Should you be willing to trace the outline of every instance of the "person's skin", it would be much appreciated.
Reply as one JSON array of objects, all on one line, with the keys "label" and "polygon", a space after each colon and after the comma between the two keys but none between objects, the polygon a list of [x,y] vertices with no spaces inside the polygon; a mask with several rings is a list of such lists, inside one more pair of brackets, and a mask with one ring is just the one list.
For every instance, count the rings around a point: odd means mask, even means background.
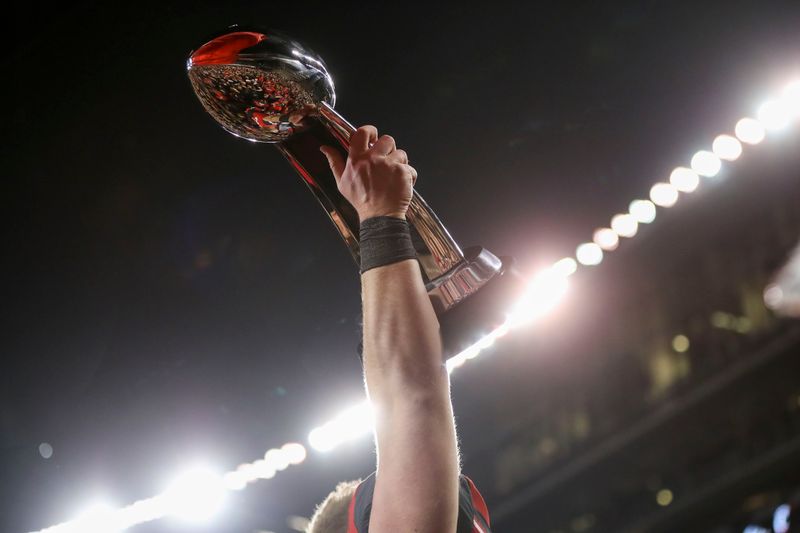
[{"label": "person's skin", "polygon": [[[424,533],[455,533],[457,524],[459,460],[449,387],[449,378],[443,361],[438,321],[426,292],[417,260],[406,260],[369,270],[361,276],[364,329],[363,352],[367,393],[376,412],[376,437],[378,463],[369,529],[371,533],[417,532]],[[352,136],[348,160],[331,148],[323,147],[342,194],[353,205],[362,221],[375,216],[390,216],[404,219],[412,194],[416,173],[403,150],[396,149],[394,140],[386,135],[379,137],[374,126],[363,126]]]}]

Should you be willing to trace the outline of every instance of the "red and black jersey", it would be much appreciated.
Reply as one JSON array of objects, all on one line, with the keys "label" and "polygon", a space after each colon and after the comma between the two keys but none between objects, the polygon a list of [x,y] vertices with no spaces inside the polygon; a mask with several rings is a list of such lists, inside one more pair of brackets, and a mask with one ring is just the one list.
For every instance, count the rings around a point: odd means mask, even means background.
[{"label": "red and black jersey", "polygon": [[[488,510],[484,500],[472,481],[467,477],[461,474],[459,486],[459,512],[457,524],[457,533],[491,533],[489,528],[490,524]],[[373,494],[375,485],[375,473],[360,483],[350,501],[347,533],[368,533]]]}]

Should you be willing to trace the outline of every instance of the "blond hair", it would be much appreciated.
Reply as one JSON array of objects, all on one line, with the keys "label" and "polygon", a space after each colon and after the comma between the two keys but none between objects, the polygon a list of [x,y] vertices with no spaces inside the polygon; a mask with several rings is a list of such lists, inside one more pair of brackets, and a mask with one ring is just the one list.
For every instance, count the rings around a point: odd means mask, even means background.
[{"label": "blond hair", "polygon": [[311,519],[308,527],[305,533],[346,533],[348,528],[348,515],[350,502],[361,480],[340,482],[336,487],[317,507]]}]

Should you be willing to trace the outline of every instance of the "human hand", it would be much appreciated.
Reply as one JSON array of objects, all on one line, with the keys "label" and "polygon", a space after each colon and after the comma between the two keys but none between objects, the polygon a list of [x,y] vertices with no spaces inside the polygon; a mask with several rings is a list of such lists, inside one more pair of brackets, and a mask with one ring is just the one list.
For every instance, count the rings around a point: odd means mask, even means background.
[{"label": "human hand", "polygon": [[377,129],[373,126],[361,126],[351,137],[349,155],[346,161],[338,151],[329,146],[322,146],[320,149],[326,157],[336,180],[339,191],[355,208],[361,221],[378,216],[388,216],[404,219],[413,193],[413,186],[417,177],[417,171],[408,164],[408,156],[404,150],[396,149],[395,141],[390,135],[384,135],[379,138]]}]

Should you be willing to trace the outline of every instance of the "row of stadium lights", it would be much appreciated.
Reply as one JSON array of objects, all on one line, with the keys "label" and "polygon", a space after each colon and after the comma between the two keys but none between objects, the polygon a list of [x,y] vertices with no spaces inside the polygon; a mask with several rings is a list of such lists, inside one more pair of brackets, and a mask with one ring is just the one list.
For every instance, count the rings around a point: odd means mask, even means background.
[{"label": "row of stadium lights", "polygon": [[[445,362],[449,373],[480,354],[512,329],[536,319],[554,307],[568,290],[568,279],[581,265],[589,267],[601,264],[605,254],[617,249],[622,238],[634,238],[640,224],[649,224],[655,220],[657,207],[668,208],[676,204],[681,193],[687,194],[696,191],[702,178],[713,178],[720,172],[723,161],[734,162],[743,153],[743,145],[756,145],[762,142],[768,133],[783,130],[800,117],[800,79],[789,84],[777,99],[766,101],[759,109],[756,118],[743,118],[736,123],[733,134],[723,134],[715,137],[710,150],[699,150],[691,159],[688,167],[675,167],[667,181],[654,184],[649,192],[649,199],[635,199],[629,205],[628,212],[614,215],[607,227],[596,229],[591,241],[579,245],[573,257],[565,257],[534,276],[526,291],[511,311],[506,322],[473,345]],[[279,472],[291,466],[303,463],[307,455],[306,447],[299,443],[290,443],[267,451],[263,457],[251,463],[241,464],[234,470],[221,475],[206,467],[195,467],[180,477],[162,494],[119,508],[98,503],[74,520],[41,530],[35,533],[112,533],[124,530],[134,525],[174,515],[192,521],[209,520],[222,506],[227,492],[241,490],[255,481],[272,478]],[[374,414],[368,401],[363,401],[309,432],[308,440],[311,447],[320,452],[326,452],[372,432]]]}]

